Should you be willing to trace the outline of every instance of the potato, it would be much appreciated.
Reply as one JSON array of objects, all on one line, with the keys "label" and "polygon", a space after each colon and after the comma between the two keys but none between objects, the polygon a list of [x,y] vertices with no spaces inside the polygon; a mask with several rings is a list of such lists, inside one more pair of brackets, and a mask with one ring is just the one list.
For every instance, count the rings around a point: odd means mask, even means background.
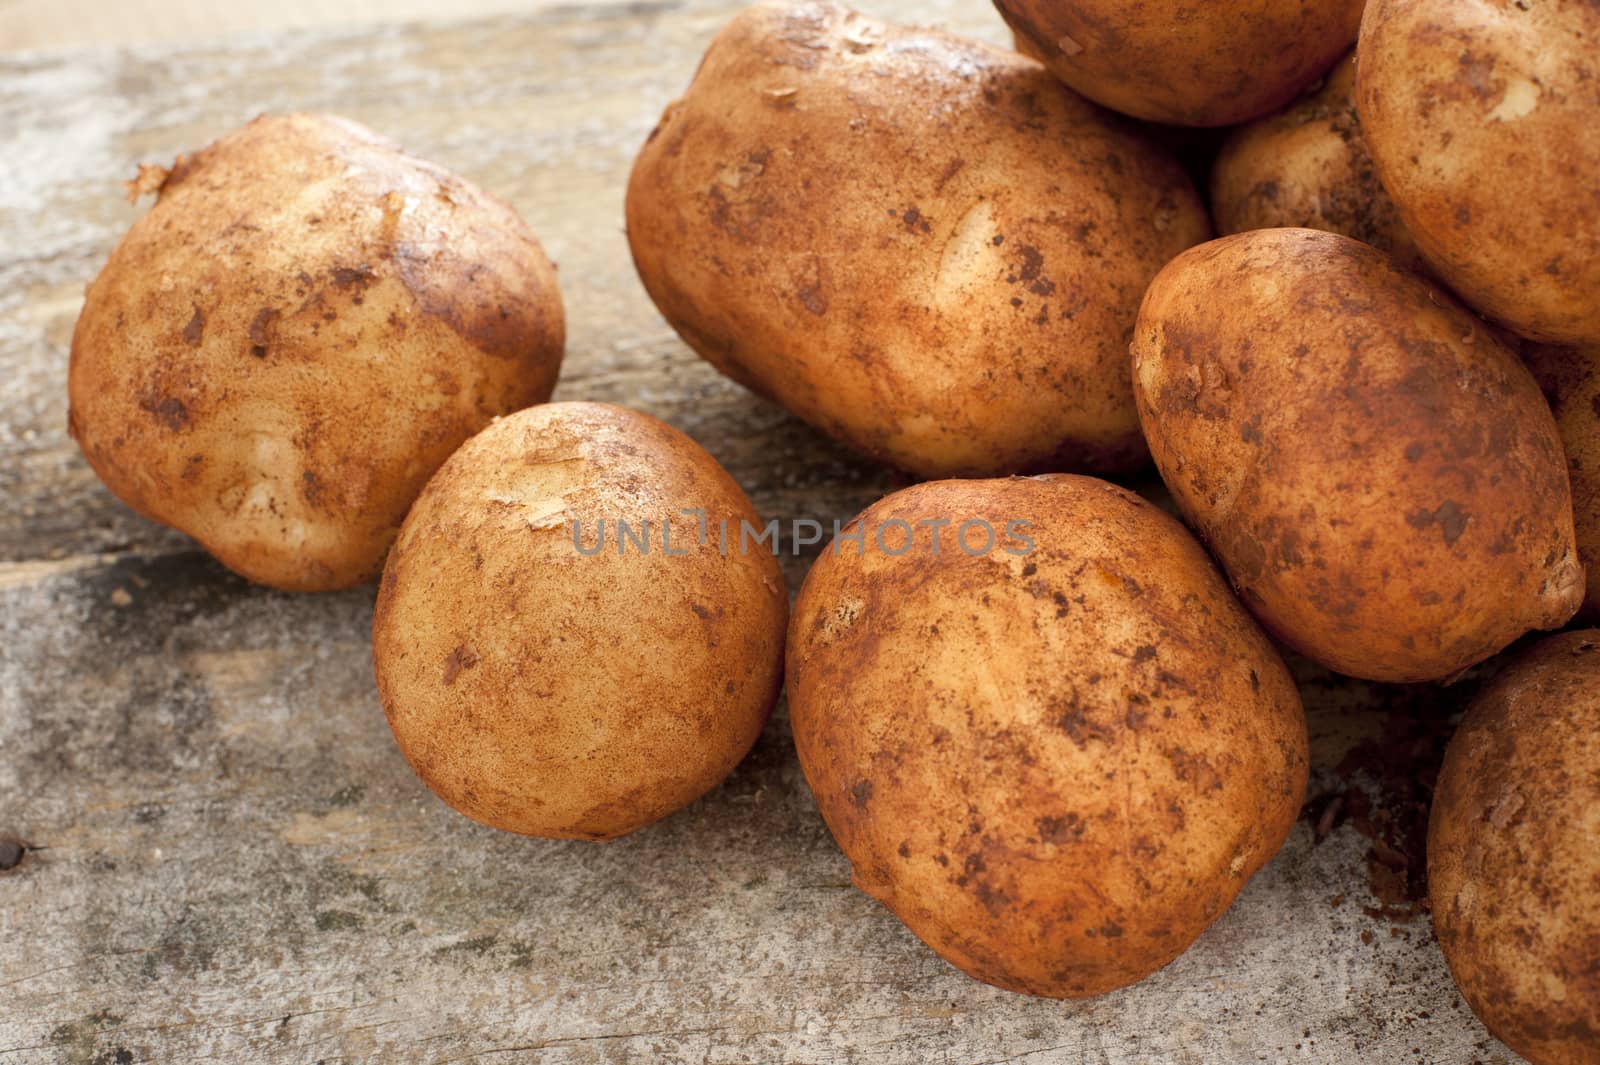
[{"label": "potato", "polygon": [[1224,146],[1212,172],[1211,203],[1218,230],[1227,235],[1265,228],[1301,227],[1339,233],[1371,244],[1410,268],[1422,268],[1420,254],[1377,175],[1362,135],[1355,102],[1355,64],[1353,55],[1336,66],[1322,85],[1283,111],[1236,131]]},{"label": "potato", "polygon": [[380,697],[400,748],[421,779],[450,806],[487,825],[534,836],[606,840],[631,832],[688,804],[723,780],[754,743],[778,695],[788,600],[774,552],[741,537],[742,522],[761,532],[751,503],[719,464],[688,437],[648,415],[599,403],[556,403],[497,420],[443,464],[414,505],[384,571],[373,624],[373,657]]},{"label": "potato", "polygon": [[1585,618],[1600,619],[1600,347],[1566,348],[1541,345],[1523,345],[1522,354],[1551,404],[1568,460],[1568,469],[1573,495],[1577,551],[1588,575],[1583,611]]},{"label": "potato", "polygon": [[714,40],[686,97],[671,105],[636,162],[627,196],[627,229],[640,278],[665,317],[693,348],[724,373],[869,456],[924,476],[981,475],[1043,467],[1120,472],[1148,463],[1132,403],[1126,349],[1140,294],[1165,260],[1208,235],[1209,224],[1195,190],[1174,160],[1054,82],[1038,64],[1005,51],[940,33],[888,26],[827,3],[767,3],[742,11]]},{"label": "potato", "polygon": [[1534,1065],[1595,1065],[1600,1059],[1600,749],[1600,631],[1590,629],[1545,639],[1519,657],[1474,700],[1447,751],[1434,796],[1427,846],[1431,909],[1436,937],[1465,1000],[1496,1036]]},{"label": "potato", "polygon": [[228,567],[254,581],[298,591],[334,589],[374,580],[412,500],[440,462],[494,416],[548,399],[557,379],[564,343],[563,311],[553,268],[530,230],[507,205],[353,123],[327,115],[262,117],[165,170],[143,168],[138,188],[159,190],[158,204],[133,225],[89,289],[71,346],[69,429],[106,487],[139,513],[191,535]]},{"label": "potato", "polygon": [[1563,344],[1600,343],[1600,209],[1595,178],[1600,162],[1600,5],[1569,0],[1372,0],[1362,26],[1357,94],[1363,130],[1379,174],[1421,251],[1438,275],[1473,307],[1526,337]]},{"label": "potato", "polygon": [[1355,40],[1364,0],[1234,0],[1197,4],[1189,0],[995,0],[995,5],[1029,53],[1042,59],[1056,76],[1083,95],[1119,112],[1152,121],[1189,126],[1226,126],[1253,119],[1281,107],[1326,71]]},{"label": "potato", "polygon": [[1306,725],[1296,689],[1276,651],[1231,594],[1204,551],[1174,518],[1124,489],[1079,475],[927,483],[891,495],[861,514],[815,563],[796,604],[788,642],[788,702],[801,765],[825,820],[853,867],[853,879],[945,959],[980,980],[1011,990],[1059,998],[1095,995],[1142,979],[1184,951],[1280,847],[1299,813],[1308,774]]},{"label": "potato", "polygon": [[1515,356],[1455,302],[1375,249],[1346,237],[1303,229],[1275,229],[1223,238],[1179,256],[1153,283],[1142,308],[1132,354],[1140,414],[1155,460],[1182,513],[1212,549],[1252,611],[1278,639],[1330,669],[1370,680],[1405,682],[1444,679],[1496,652],[1530,629],[1560,627],[1583,599],[1584,570],[1576,554],[1571,497],[1557,425],[1533,378]]}]

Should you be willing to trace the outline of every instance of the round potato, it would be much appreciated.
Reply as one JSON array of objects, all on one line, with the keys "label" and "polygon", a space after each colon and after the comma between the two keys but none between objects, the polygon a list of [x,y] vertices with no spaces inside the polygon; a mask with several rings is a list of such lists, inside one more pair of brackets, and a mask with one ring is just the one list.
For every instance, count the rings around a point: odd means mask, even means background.
[{"label": "round potato", "polygon": [[1189,0],[995,0],[996,7],[1023,44],[1022,50],[1043,60],[1057,77],[1082,94],[1110,108],[1142,119],[1184,126],[1225,126],[1247,121],[1279,108],[1327,70],[1355,40],[1364,0],[1232,0],[1196,4]]},{"label": "round potato", "polygon": [[1600,343],[1600,205],[1595,178],[1600,162],[1600,5],[1572,0],[1372,0],[1365,14],[1359,51],[1358,100],[1365,137],[1383,183],[1429,264],[1469,305],[1526,337],[1556,343]]},{"label": "round potato", "polygon": [[606,840],[631,832],[688,804],[723,780],[754,743],[778,695],[788,596],[775,556],[740,536],[758,518],[742,491],[716,461],[684,434],[647,415],[603,404],[557,402],[501,419],[463,445],[441,468],[414,505],[385,568],[372,626],[377,690],[400,748],[421,779],[450,806],[487,825],[533,836]]},{"label": "round potato", "polygon": [[1182,953],[1280,847],[1299,813],[1307,778],[1307,728],[1295,686],[1273,647],[1234,598],[1206,553],[1177,521],[1130,492],[1090,477],[1048,475],[1034,478],[926,483],[892,495],[860,514],[815,564],[797,601],[788,641],[788,701],[800,762],[825,820],[853,867],[853,879],[945,959],[980,980],[1011,990],[1059,998],[1095,995],[1142,979]]},{"label": "round potato", "polygon": [[1600,770],[1600,630],[1570,632],[1544,640],[1511,663],[1473,703],[1448,747],[1434,796],[1427,847],[1433,929],[1454,977],[1470,1007],[1496,1036],[1534,1065],[1596,1065],[1600,1058]]},{"label": "round potato", "polygon": [[251,580],[298,592],[341,588],[375,579],[411,502],[440,462],[491,418],[550,398],[565,344],[563,310],[552,266],[528,226],[505,204],[353,123],[329,115],[264,116],[165,170],[144,168],[138,188],[159,190],[159,202],[133,225],[89,289],[71,346],[69,429],[103,483],[139,513],[193,536],[225,565]]},{"label": "round potato", "polygon": [[1551,404],[1566,454],[1573,497],[1577,550],[1588,576],[1583,613],[1586,618],[1600,620],[1600,346],[1569,348],[1525,344],[1522,354]]},{"label": "round potato", "polygon": [[1140,295],[1164,261],[1209,235],[1209,223],[1194,188],[1175,160],[1056,83],[1038,64],[1012,53],[940,33],[889,26],[827,3],[766,3],[743,11],[715,38],[686,97],[671,105],[637,160],[627,194],[628,233],[640,277],[661,312],[693,348],[720,370],[865,454],[923,476],[972,476],[1039,468],[1121,472],[1148,463],[1132,403],[1126,351]]},{"label": "round potato", "polygon": [[1342,234],[1375,246],[1411,269],[1423,265],[1418,250],[1379,179],[1362,136],[1355,100],[1355,61],[1353,55],[1337,65],[1321,86],[1283,111],[1236,131],[1224,146],[1211,175],[1211,205],[1219,233],[1232,234],[1271,228],[1309,228]]},{"label": "round potato", "polygon": [[1455,302],[1375,249],[1346,237],[1303,229],[1276,229],[1226,237],[1183,254],[1160,274],[1144,300],[1133,350],[1139,412],[1158,467],[1185,518],[1202,534],[1257,617],[1283,642],[1332,670],[1379,681],[1404,682],[1444,679],[1500,650],[1529,629],[1558,628],[1574,614],[1583,596],[1584,570],[1576,554],[1571,496],[1558,429],[1534,379],[1513,354]]}]

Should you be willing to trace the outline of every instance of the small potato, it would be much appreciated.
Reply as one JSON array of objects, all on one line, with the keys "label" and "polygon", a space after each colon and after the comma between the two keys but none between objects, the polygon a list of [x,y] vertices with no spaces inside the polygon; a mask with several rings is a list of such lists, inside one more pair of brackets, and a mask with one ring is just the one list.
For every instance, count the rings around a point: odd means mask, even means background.
[{"label": "small potato", "polygon": [[1411,682],[1446,678],[1498,651],[1529,629],[1557,628],[1573,616],[1583,597],[1584,571],[1576,553],[1571,495],[1557,426],[1534,380],[1516,357],[1455,302],[1375,249],[1346,237],[1303,229],[1276,229],[1222,238],[1176,258],[1154,282],[1144,301],[1133,349],[1136,396],[1155,461],[1184,516],[1205,538],[1252,611],[1278,639],[1330,669],[1376,681]]},{"label": "small potato", "polygon": [[1600,620],[1600,345],[1584,348],[1567,348],[1539,345],[1525,345],[1521,353],[1550,401],[1566,453],[1572,490],[1578,553],[1588,575],[1583,613],[1586,618]]},{"label": "small potato", "polygon": [[1191,0],[995,0],[995,6],[1018,36],[1020,49],[1043,60],[1057,77],[1082,94],[1110,108],[1142,119],[1184,126],[1225,126],[1247,121],[1280,108],[1324,72],[1355,40],[1364,0],[1212,0],[1198,5]]},{"label": "small potato", "polygon": [[828,3],[777,2],[745,9],[715,38],[686,97],[671,105],[635,163],[626,202],[629,237],[640,277],[661,312],[693,348],[720,370],[865,454],[922,476],[974,476],[1038,468],[1122,472],[1147,463],[1128,382],[1127,345],[1139,297],[1162,263],[1210,234],[1204,207],[1177,161],[1055,82],[1038,64],[1009,52],[942,33],[889,26]]},{"label": "small potato", "polygon": [[1467,304],[1531,339],[1568,344],[1600,343],[1600,55],[1600,3],[1567,0],[1371,0],[1362,25],[1357,92],[1363,132],[1383,183],[1430,266]]},{"label": "small potato", "polygon": [[1355,102],[1355,63],[1353,55],[1334,68],[1323,85],[1285,110],[1234,132],[1223,148],[1212,173],[1211,202],[1219,233],[1232,234],[1270,228],[1308,228],[1343,234],[1390,253],[1401,264],[1415,269],[1422,265],[1419,252],[1378,177],[1362,135]]},{"label": "small potato", "polygon": [[1232,595],[1205,551],[1175,519],[1128,491],[1084,476],[929,482],[891,495],[862,513],[816,562],[798,598],[788,640],[788,703],[801,765],[824,818],[850,862],[856,886],[881,901],[932,949],[973,977],[1010,990],[1052,997],[1089,997],[1138,981],[1183,953],[1281,846],[1300,811],[1309,768],[1306,726],[1296,688],[1274,648]]},{"label": "small potato", "polygon": [[739,545],[742,521],[759,530],[754,508],[721,466],[687,436],[647,415],[603,404],[558,402],[501,419],[463,445],[438,471],[416,502],[384,570],[373,625],[373,654],[379,695],[400,748],[421,779],[450,806],[487,825],[528,835],[601,840],[622,836],[681,808],[726,778],[755,741],[778,695],[788,595],[773,552]]},{"label": "small potato", "polygon": [[159,192],[157,205],[133,225],[88,291],[72,344],[69,429],[106,487],[136,511],[191,535],[228,567],[254,581],[294,591],[329,590],[374,580],[412,500],[440,462],[491,418],[550,398],[562,359],[565,323],[554,271],[534,235],[512,209],[458,177],[409,155],[359,125],[327,115],[264,116],[165,170],[144,168],[138,187]]},{"label": "small potato", "polygon": [[1544,640],[1513,661],[1472,704],[1448,748],[1435,790],[1427,844],[1429,889],[1435,935],[1464,998],[1490,1031],[1533,1065],[1597,1065],[1600,1061],[1600,728],[1600,630],[1574,631]]}]

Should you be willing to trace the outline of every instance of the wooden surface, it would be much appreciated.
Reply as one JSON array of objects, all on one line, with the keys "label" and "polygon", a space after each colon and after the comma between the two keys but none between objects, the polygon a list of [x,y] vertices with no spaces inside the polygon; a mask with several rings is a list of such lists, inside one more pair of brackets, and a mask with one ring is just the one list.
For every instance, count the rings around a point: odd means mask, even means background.
[{"label": "wooden surface", "polygon": [[[0,833],[32,848],[0,880],[0,1062],[661,1062],[967,1063],[1506,1062],[1514,1059],[1471,1018],[1448,978],[1424,915],[1375,895],[1411,857],[1375,840],[1373,824],[1436,756],[1441,726],[1465,689],[1387,689],[1337,682],[1303,668],[1317,760],[1308,813],[1279,857],[1187,955],[1139,986],[1091,1002],[1061,1003],[1013,996],[967,980],[920,945],[881,907],[855,890],[801,780],[782,710],[745,764],[714,794],[656,827],[607,846],[503,836],[453,815],[422,788],[396,752],[375,698],[367,650],[371,592],[292,598],[238,582],[177,535],[133,516],[101,489],[64,433],[67,346],[84,285],[135,213],[119,196],[137,161],[168,160],[265,110],[328,109],[365,122],[512,200],[560,261],[572,342],[558,397],[624,402],[669,418],[725,462],[769,518],[848,516],[894,483],[702,366],[658,319],[633,275],[621,229],[621,194],[632,155],[731,6],[695,1],[549,8],[508,20],[372,32],[324,30],[210,46],[0,58],[0,674]],[[985,0],[876,4],[877,13],[942,22],[998,40],[1002,29]],[[1375,813],[1347,816],[1359,793],[1373,795]]]}]

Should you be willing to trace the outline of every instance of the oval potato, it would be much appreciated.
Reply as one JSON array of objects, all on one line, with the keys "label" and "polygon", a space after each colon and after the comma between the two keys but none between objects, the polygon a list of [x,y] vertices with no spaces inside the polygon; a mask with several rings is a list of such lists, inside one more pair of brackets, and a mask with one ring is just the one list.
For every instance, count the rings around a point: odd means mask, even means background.
[{"label": "oval potato", "polygon": [[1434,795],[1427,848],[1431,909],[1436,937],[1463,996],[1491,1032],[1534,1065],[1594,1065],[1600,1058],[1600,768],[1600,630],[1568,632],[1542,641],[1514,660],[1472,703],[1447,750]]},{"label": "oval potato", "polygon": [[814,565],[796,603],[788,644],[788,703],[800,762],[824,818],[852,865],[854,880],[947,960],[976,978],[1010,990],[1055,997],[1090,996],[1135,982],[1170,962],[1228,907],[1243,885],[1277,852],[1299,813],[1307,777],[1307,730],[1296,688],[1272,645],[1237,602],[1203,549],[1177,521],[1132,493],[1089,477],[1050,475],[1034,478],[926,483],[891,495],[859,515]]},{"label": "oval potato", "polygon": [[139,513],[189,534],[229,568],[254,581],[294,591],[329,590],[374,580],[411,502],[440,462],[491,418],[550,398],[565,346],[563,311],[554,271],[534,235],[512,209],[469,183],[346,120],[324,115],[263,116],[163,171],[146,167],[140,181],[159,190],[158,203],[131,227],[89,289],[74,335],[69,376],[69,429],[106,487]]},{"label": "oval potato", "polygon": [[1277,229],[1226,237],[1187,252],[1164,269],[1145,297],[1133,350],[1139,412],[1158,467],[1185,517],[1213,550],[1251,610],[1278,639],[1330,669],[1375,681],[1406,682],[1444,679],[1493,654],[1530,629],[1558,628],[1574,614],[1583,596],[1584,572],[1576,554],[1571,496],[1558,428],[1533,378],[1515,356],[1454,301],[1368,245],[1341,236],[1304,229]]},{"label": "oval potato", "polygon": [[1210,234],[1204,207],[1176,161],[1055,82],[1038,64],[1009,52],[937,32],[889,26],[828,3],[777,3],[746,8],[718,34],[686,96],[670,106],[635,163],[627,198],[628,234],[640,277],[661,312],[690,345],[718,369],[874,459],[926,476],[974,476],[1040,467],[1123,472],[1148,462],[1132,403],[1126,352],[1139,296],[1166,259]]},{"label": "oval potato", "polygon": [[421,779],[448,804],[475,820],[506,830],[538,836],[603,840],[626,834],[681,808],[719,783],[753,745],[778,695],[788,602],[783,579],[771,550],[721,547],[724,520],[737,538],[742,521],[759,528],[754,508],[720,465],[687,436],[648,415],[599,403],[555,403],[499,420],[466,443],[441,467],[413,508],[385,568],[373,623],[373,657],[380,697],[401,750]]}]

